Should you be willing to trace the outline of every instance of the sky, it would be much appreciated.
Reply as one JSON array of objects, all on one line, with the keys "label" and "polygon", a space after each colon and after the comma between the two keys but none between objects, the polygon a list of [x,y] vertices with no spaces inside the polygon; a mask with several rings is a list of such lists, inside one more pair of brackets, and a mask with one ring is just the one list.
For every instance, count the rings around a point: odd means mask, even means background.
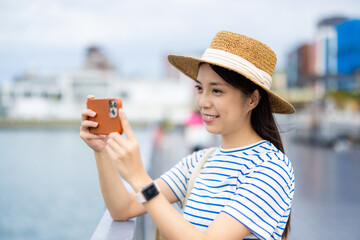
[{"label": "sky", "polygon": [[35,71],[39,73],[47,74],[76,69],[83,68],[86,48],[91,45],[100,45],[110,60],[116,67],[119,74],[126,76],[143,75],[141,76],[159,77],[163,74],[167,54],[173,53],[200,57],[218,31],[225,30],[236,32],[255,38],[267,44],[276,52],[278,57],[277,70],[283,70],[286,66],[287,53],[303,43],[311,42],[314,38],[318,21],[326,17],[341,16],[360,19],[360,0],[304,0],[300,1],[272,0],[128,0],[0,0],[0,81],[9,80],[28,71]]}]

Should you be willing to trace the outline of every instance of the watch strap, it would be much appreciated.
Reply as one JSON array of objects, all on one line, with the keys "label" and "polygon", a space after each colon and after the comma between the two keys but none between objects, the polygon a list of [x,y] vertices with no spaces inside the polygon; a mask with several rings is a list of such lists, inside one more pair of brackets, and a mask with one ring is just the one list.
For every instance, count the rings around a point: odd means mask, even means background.
[{"label": "watch strap", "polygon": [[[156,183],[154,180],[153,182],[149,184],[143,188],[138,192],[134,195],[136,199],[139,203],[144,203],[148,201],[149,201],[160,193],[160,188]],[[149,196],[146,197],[144,193],[148,191],[147,190],[150,188],[155,188],[156,192],[153,195]]]}]

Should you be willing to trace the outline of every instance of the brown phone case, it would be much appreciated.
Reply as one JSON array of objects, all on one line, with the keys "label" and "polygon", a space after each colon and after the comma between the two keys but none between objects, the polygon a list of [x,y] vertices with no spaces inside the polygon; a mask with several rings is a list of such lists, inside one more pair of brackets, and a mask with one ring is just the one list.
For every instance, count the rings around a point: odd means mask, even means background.
[{"label": "brown phone case", "polygon": [[98,126],[94,128],[89,129],[90,132],[96,134],[102,134],[107,135],[112,132],[117,132],[122,134],[123,130],[118,114],[118,110],[122,107],[122,102],[120,98],[111,98],[97,99],[87,99],[87,108],[92,110],[96,112],[96,117],[89,117],[89,120],[92,121],[98,122]]}]

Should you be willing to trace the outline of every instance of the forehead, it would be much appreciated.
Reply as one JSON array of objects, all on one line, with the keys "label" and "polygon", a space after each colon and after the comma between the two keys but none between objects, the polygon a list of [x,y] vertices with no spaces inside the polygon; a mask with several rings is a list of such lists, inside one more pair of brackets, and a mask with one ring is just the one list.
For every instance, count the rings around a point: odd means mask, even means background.
[{"label": "forehead", "polygon": [[206,63],[202,63],[199,68],[198,76],[197,78],[197,82],[199,82],[203,84],[207,84],[226,85],[230,85],[224,81],[210,66],[210,65]]}]

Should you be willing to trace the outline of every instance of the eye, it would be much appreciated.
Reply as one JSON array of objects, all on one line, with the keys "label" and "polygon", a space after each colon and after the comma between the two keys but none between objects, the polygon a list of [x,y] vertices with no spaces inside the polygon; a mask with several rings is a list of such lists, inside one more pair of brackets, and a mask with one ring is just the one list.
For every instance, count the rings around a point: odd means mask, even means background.
[{"label": "eye", "polygon": [[194,86],[195,88],[198,92],[202,91],[202,87],[200,85],[196,85]]},{"label": "eye", "polygon": [[214,92],[212,93],[219,94],[223,93],[224,92],[219,89],[214,88],[212,91]]}]

